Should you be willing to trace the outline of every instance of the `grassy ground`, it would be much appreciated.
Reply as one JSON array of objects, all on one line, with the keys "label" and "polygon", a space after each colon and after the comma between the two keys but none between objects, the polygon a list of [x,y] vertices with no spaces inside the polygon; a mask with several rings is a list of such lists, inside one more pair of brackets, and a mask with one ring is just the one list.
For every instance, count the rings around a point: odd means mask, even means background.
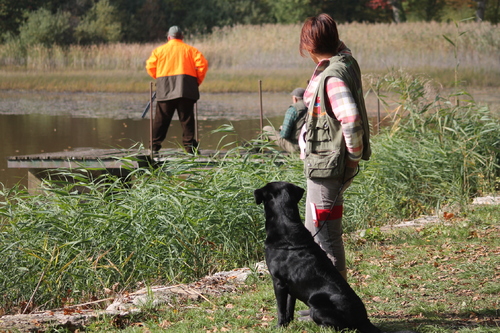
[{"label": "grassy ground", "polygon": [[[145,71],[109,70],[89,70],[85,71],[75,70],[31,71],[11,70],[0,70],[0,89],[9,90],[17,90],[83,92],[117,92],[144,93],[149,91],[150,82],[155,81],[150,78]],[[259,90],[259,80],[261,80],[263,91],[279,92],[292,90],[298,86],[305,86],[311,70],[266,70],[210,70],[200,88],[202,93],[253,92]]]},{"label": "grassy ground", "polygon": [[[414,329],[420,332],[500,332],[499,308],[500,304],[499,295],[500,241],[498,237],[500,216],[499,207],[483,206],[471,210],[468,214],[416,229],[405,229],[388,232],[372,231],[363,238],[353,234],[346,237],[350,283],[363,300],[373,322],[384,330]],[[275,331],[276,317],[275,302],[270,277],[250,277],[239,293],[229,294],[202,302],[185,302],[181,300],[164,307],[146,309],[140,314],[118,320],[104,318],[88,328],[88,332],[112,331],[133,332],[159,332],[167,329],[173,332],[263,332]],[[313,323],[294,320],[285,332],[334,332],[330,329],[319,328]],[[304,309],[305,305],[299,302],[296,309]]]},{"label": "grassy ground", "polygon": [[[40,193],[30,196],[20,187],[0,189],[0,310],[13,314],[31,299],[30,306],[37,310],[61,307],[70,296],[77,304],[105,297],[104,290],[118,284],[122,293],[134,289],[138,282],[149,284],[168,284],[196,280],[210,273],[241,267],[262,259],[262,242],[264,237],[261,208],[255,205],[252,192],[270,181],[288,181],[304,187],[303,162],[294,156],[282,156],[265,141],[253,140],[251,147],[264,149],[267,158],[251,153],[248,147],[234,147],[235,156],[222,159],[217,168],[197,168],[189,158],[167,163],[160,168],[129,169],[131,178],[125,187],[122,179],[107,175],[94,179],[86,170],[58,170],[59,178],[44,181]],[[386,77],[382,83],[399,96],[399,107],[390,115],[391,123],[371,139],[373,154],[370,161],[362,163],[360,172],[346,193],[344,232],[375,227],[366,237],[375,240],[382,238],[376,228],[393,221],[443,212],[448,206],[462,212],[474,197],[500,191],[498,167],[500,122],[487,108],[471,103],[456,104],[441,97],[426,98],[429,81],[413,76],[400,74]],[[439,277],[437,269],[448,264],[436,256],[433,276],[414,271],[420,264],[391,261],[379,253],[374,255],[396,265],[393,276],[382,269],[364,268],[372,278],[365,281],[370,288],[362,293],[392,297],[415,290],[410,287],[427,283],[423,280]],[[412,253],[402,245],[395,246],[393,241],[384,242],[393,246],[382,251],[398,251],[411,253],[410,257],[440,255],[431,251],[436,238],[450,238],[451,251],[462,253],[454,246],[464,246],[440,229],[426,229],[424,234],[412,234],[399,240],[398,244],[409,243],[416,250],[426,249],[426,253]],[[224,142],[236,139],[230,125],[214,131],[225,136]],[[470,227],[458,224],[451,230],[470,235]],[[372,284],[378,272],[383,280]],[[415,281],[400,282],[411,275]],[[387,280],[394,289],[386,290]],[[429,261],[421,261],[425,270]]]}]

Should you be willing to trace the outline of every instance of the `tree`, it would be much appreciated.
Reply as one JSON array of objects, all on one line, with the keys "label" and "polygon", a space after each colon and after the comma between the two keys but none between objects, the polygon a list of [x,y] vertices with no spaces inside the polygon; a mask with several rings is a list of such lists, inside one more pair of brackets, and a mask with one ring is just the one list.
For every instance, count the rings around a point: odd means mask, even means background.
[{"label": "tree", "polygon": [[371,21],[372,11],[368,5],[371,0],[326,0],[322,1],[318,1],[321,11],[329,14],[338,22],[370,21]]},{"label": "tree", "polygon": [[26,16],[23,14],[27,11],[33,11],[39,8],[43,0],[0,0],[0,42],[7,37],[7,34],[17,36],[19,32],[19,28],[26,20]]},{"label": "tree", "polygon": [[135,27],[140,28],[133,31],[137,34],[141,34],[140,39],[148,41],[165,40],[165,35],[168,28],[167,25],[166,15],[162,8],[162,4],[160,0],[146,0],[142,6],[138,11],[136,17],[140,24]]},{"label": "tree", "polygon": [[498,24],[500,20],[500,0],[496,0],[496,2],[494,5],[488,6],[488,10],[489,9],[485,15],[487,20],[491,21],[494,24]]},{"label": "tree", "polygon": [[435,20],[439,21],[441,17],[443,9],[446,4],[446,0],[408,0],[408,7],[417,20],[424,20],[428,22]]},{"label": "tree", "polygon": [[[401,4],[401,0],[371,0],[367,3],[367,7],[374,11],[379,12],[385,13],[390,11],[392,21],[399,23],[406,21],[406,17]],[[381,15],[379,14],[376,21],[380,21]]]},{"label": "tree", "polygon": [[55,44],[62,45],[70,44],[71,40],[70,13],[59,11],[53,15],[48,9],[42,8],[28,14],[27,15],[27,20],[19,29],[19,37],[21,44],[25,46],[29,45],[40,44],[49,47]]},{"label": "tree", "polygon": [[487,0],[476,0],[477,4],[476,15],[476,21],[478,21],[480,22],[484,20],[485,16],[486,7],[487,3]]},{"label": "tree", "polygon": [[273,17],[277,23],[292,23],[303,22],[307,17],[315,15],[319,12],[321,7],[317,1],[305,0],[272,0],[268,2],[271,9],[271,13]]},{"label": "tree", "polygon": [[121,38],[121,23],[117,20],[118,14],[117,10],[109,2],[109,0],[100,0],[89,10],[75,30],[75,36],[78,42],[83,44],[94,43],[119,42]]},{"label": "tree", "polygon": [[395,23],[401,23],[406,21],[406,16],[401,3],[401,0],[390,0],[388,1],[391,6],[393,13],[393,19]]},{"label": "tree", "polygon": [[187,32],[198,33],[210,33],[214,27],[219,27],[238,24],[261,24],[275,22],[272,18],[270,7],[267,0],[186,0],[182,1],[176,0],[169,0],[177,3],[177,6],[168,11],[167,18],[169,25],[176,24],[184,27]]}]

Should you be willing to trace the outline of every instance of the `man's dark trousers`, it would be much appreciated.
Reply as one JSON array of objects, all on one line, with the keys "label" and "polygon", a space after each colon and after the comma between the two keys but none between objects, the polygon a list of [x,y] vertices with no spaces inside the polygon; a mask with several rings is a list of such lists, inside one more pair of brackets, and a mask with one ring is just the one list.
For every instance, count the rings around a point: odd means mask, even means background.
[{"label": "man's dark trousers", "polygon": [[161,146],[161,144],[166,137],[172,118],[176,109],[178,114],[181,125],[183,129],[183,146],[186,148],[196,145],[194,137],[195,133],[195,125],[194,108],[195,100],[184,98],[178,98],[173,100],[161,101],[157,101],[156,111],[153,126],[153,150],[158,150]]}]

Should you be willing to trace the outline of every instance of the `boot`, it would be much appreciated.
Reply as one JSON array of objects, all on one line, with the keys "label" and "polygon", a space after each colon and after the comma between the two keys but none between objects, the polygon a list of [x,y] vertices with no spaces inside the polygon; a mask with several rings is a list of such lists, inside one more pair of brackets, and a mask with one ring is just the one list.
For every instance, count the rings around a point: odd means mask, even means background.
[{"label": "boot", "polygon": [[191,155],[199,155],[200,153],[199,148],[198,150],[199,144],[196,140],[193,140],[191,144],[186,145],[185,148],[186,152]]}]

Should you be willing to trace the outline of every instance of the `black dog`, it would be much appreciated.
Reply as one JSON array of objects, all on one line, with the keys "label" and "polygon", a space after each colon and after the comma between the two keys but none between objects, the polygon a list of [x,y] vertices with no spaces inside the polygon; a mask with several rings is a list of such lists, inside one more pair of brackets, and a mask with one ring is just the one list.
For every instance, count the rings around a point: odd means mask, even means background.
[{"label": "black dog", "polygon": [[382,332],[370,322],[363,302],[340,274],[326,254],[314,240],[311,234],[302,223],[299,213],[298,204],[304,193],[303,189],[293,184],[284,182],[274,182],[254,191],[254,196],[257,204],[264,202],[266,222],[265,227],[267,235],[265,242],[265,256],[267,265],[272,277],[278,312],[278,326],[286,326],[294,317],[294,309],[297,298],[309,306],[311,318],[319,325],[333,327],[339,330],[346,329],[356,329],[363,333],[377,333]]}]

